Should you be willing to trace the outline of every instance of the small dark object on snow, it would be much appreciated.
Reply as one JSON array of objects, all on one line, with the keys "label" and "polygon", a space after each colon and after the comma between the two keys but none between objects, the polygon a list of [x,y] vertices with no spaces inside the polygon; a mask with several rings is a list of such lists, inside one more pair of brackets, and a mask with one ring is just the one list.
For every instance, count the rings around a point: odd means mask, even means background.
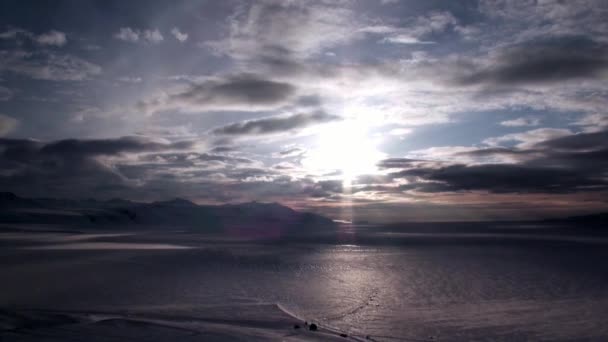
[{"label": "small dark object on snow", "polygon": [[311,323],[309,327],[309,330],[312,331],[317,331],[318,329],[317,325],[315,323]]},{"label": "small dark object on snow", "polygon": [[371,339],[369,335],[368,334],[365,338],[368,340],[370,340]]},{"label": "small dark object on snow", "polygon": [[304,323],[305,326],[308,326],[308,322],[306,320]]},{"label": "small dark object on snow", "polygon": [[345,338],[349,336],[348,335],[344,333],[341,333],[340,336]]},{"label": "small dark object on snow", "polygon": [[300,329],[300,326],[297,324],[295,324],[293,328],[296,329]]}]

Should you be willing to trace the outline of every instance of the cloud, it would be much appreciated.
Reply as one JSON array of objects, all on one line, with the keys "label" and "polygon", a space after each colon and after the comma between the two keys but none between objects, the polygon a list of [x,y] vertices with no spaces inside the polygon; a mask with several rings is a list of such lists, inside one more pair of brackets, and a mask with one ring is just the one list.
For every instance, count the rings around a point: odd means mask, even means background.
[{"label": "cloud", "polygon": [[417,38],[404,34],[399,34],[401,35],[396,35],[387,37],[382,40],[382,42],[392,43],[397,44],[435,44],[435,42],[429,41],[422,41]]},{"label": "cloud", "polygon": [[113,139],[70,139],[47,142],[24,139],[12,139],[0,138],[0,162],[3,166],[3,171],[0,175],[0,187],[8,189],[14,189],[28,193],[35,193],[39,195],[50,194],[54,196],[79,197],[84,193],[95,194],[117,190],[125,191],[129,188],[136,185],[144,179],[129,180],[116,169],[119,163],[128,162],[133,154],[145,154],[154,152],[190,150],[195,146],[193,141],[170,142],[142,137],[124,137]]},{"label": "cloud", "polygon": [[183,152],[175,153],[148,154],[141,158],[142,161],[152,161],[165,167],[169,165],[173,167],[189,167],[200,166],[200,162],[217,162],[234,165],[241,164],[255,164],[256,162],[250,159],[246,158],[214,154],[207,153],[187,152]]},{"label": "cloud", "polygon": [[237,150],[235,147],[229,146],[217,146],[213,148],[212,147],[211,152],[216,153],[222,153],[233,152]]},{"label": "cloud", "polygon": [[303,155],[306,151],[305,149],[298,147],[293,147],[280,151],[276,156],[279,158],[283,158],[298,157]]},{"label": "cloud", "polygon": [[480,12],[491,20],[500,22],[499,28],[511,39],[519,40],[540,37],[567,35],[576,35],[599,36],[608,34],[608,27],[605,23],[605,12],[608,8],[607,2],[600,0],[590,0],[568,1],[553,0],[531,1],[487,0],[480,0],[479,5]]},{"label": "cloud", "polygon": [[459,156],[487,157],[505,156],[510,157],[514,157],[518,159],[524,157],[528,155],[537,153],[538,151],[532,149],[528,150],[523,150],[515,148],[497,147],[491,147],[489,148],[470,148],[467,150],[459,152],[455,152],[454,155]]},{"label": "cloud", "polygon": [[163,41],[164,37],[161,32],[157,29],[147,29],[142,31],[138,29],[134,29],[130,27],[121,27],[118,32],[114,34],[114,38],[127,42],[135,43],[141,41],[146,42],[152,44],[157,44]]},{"label": "cloud", "polygon": [[497,193],[526,193],[541,192],[545,193],[562,192],[572,192],[585,187],[593,186],[604,189],[608,188],[607,181],[597,180],[586,176],[584,172],[559,168],[526,166],[505,164],[486,164],[484,165],[454,165],[438,168],[424,168],[407,170],[392,174],[397,177],[410,177],[423,179],[427,182],[412,182],[406,187],[415,190],[425,192],[485,191]]},{"label": "cloud", "polygon": [[582,126],[586,132],[593,132],[608,129],[608,114],[598,113],[590,113],[592,114],[587,114],[582,117],[574,122],[573,125]]},{"label": "cloud", "polygon": [[184,42],[188,39],[189,35],[186,33],[181,32],[179,28],[175,27],[173,28],[172,28],[171,32],[177,40],[183,43]]},{"label": "cloud", "polygon": [[556,83],[573,80],[592,79],[601,78],[608,70],[608,48],[605,44],[597,42],[586,37],[566,36],[533,40],[500,49],[474,71],[459,77],[456,81],[462,85],[486,84],[495,85],[512,85],[546,83]]},{"label": "cloud", "polygon": [[242,74],[226,78],[210,80],[200,83],[194,84],[179,92],[160,96],[156,98],[138,102],[138,108],[148,113],[158,112],[170,109],[178,109],[186,112],[203,111],[218,111],[227,110],[254,111],[277,108],[288,103],[294,95],[296,90],[292,84],[265,79],[255,75]]},{"label": "cloud", "polygon": [[122,40],[128,42],[135,42],[139,41],[140,37],[140,33],[139,30],[135,30],[129,27],[123,27],[113,36],[117,39]]},{"label": "cloud", "polygon": [[57,54],[47,51],[30,52],[20,51],[0,51],[0,70],[7,70],[36,79],[59,81],[71,81],[88,79],[101,73],[101,67],[75,56],[64,54]]},{"label": "cloud", "polygon": [[450,27],[454,27],[458,24],[458,20],[448,11],[434,11],[426,15],[420,16],[416,19],[415,30],[415,36],[422,36],[433,33],[437,33],[442,32],[446,30]]},{"label": "cloud", "polygon": [[55,30],[51,30],[47,32],[37,35],[29,31],[18,28],[12,28],[0,33],[0,39],[12,39],[25,38],[30,40],[40,45],[55,46],[59,47],[65,45],[67,42],[67,37],[65,33],[60,31]]},{"label": "cloud", "polygon": [[29,33],[26,31],[21,29],[15,28],[11,28],[6,31],[2,32],[0,32],[0,39],[14,39],[20,34],[24,34]]},{"label": "cloud", "polygon": [[383,168],[404,168],[412,166],[415,163],[420,161],[421,160],[406,158],[389,158],[387,159],[382,160],[378,163],[378,167]]},{"label": "cloud", "polygon": [[590,191],[599,191],[608,189],[608,180],[604,177],[608,169],[608,131],[562,135],[547,135],[545,140],[540,141],[536,139],[530,140],[523,148],[506,148],[502,147],[482,148],[472,148],[468,151],[454,152],[454,156],[468,156],[476,158],[499,157],[507,156],[512,159],[510,163],[484,163],[480,164],[444,163],[432,164],[416,162],[406,159],[388,160],[381,162],[382,166],[402,169],[389,175],[394,179],[406,179],[408,183],[404,183],[394,189],[400,191],[439,192],[484,191],[495,193],[570,193]]},{"label": "cloud", "polygon": [[538,143],[537,146],[557,151],[592,151],[600,149],[608,149],[608,131],[599,131],[601,132],[583,133],[562,136],[552,139],[545,140]]},{"label": "cloud", "polygon": [[567,129],[545,128],[540,128],[524,132],[509,134],[497,137],[488,138],[483,141],[486,144],[494,146],[509,142],[518,142],[517,147],[529,147],[537,143],[548,140],[569,135],[573,133]]},{"label": "cloud", "polygon": [[464,31],[466,30],[458,25],[458,21],[450,12],[442,11],[435,11],[427,14],[416,17],[411,24],[403,26],[375,25],[360,28],[356,31],[368,34],[385,36],[379,41],[383,43],[404,44],[435,44],[435,42],[423,38],[434,34],[443,33],[451,27],[459,31]]},{"label": "cloud", "polygon": [[108,198],[119,197],[144,200],[165,199],[169,197],[182,196],[205,201],[243,201],[263,198],[267,200],[281,200],[288,198],[293,201],[302,200],[330,188],[328,184],[317,184],[308,178],[296,179],[282,174],[280,169],[266,168],[262,163],[247,158],[196,152],[194,142],[171,142],[141,137],[126,137],[114,139],[74,139],[46,142],[23,139],[0,139],[0,162],[3,166],[0,176],[0,187],[8,191],[15,191],[26,196],[47,196],[75,198],[94,196],[98,198]]},{"label": "cloud", "polygon": [[142,82],[142,78],[140,77],[129,77],[125,76],[123,77],[119,77],[117,80],[124,83],[140,83]]},{"label": "cloud", "polygon": [[5,87],[1,86],[0,87],[0,101],[6,101],[12,98],[13,96],[13,91]]},{"label": "cloud", "polygon": [[66,44],[67,42],[66,34],[62,32],[53,30],[50,31],[42,34],[36,37],[35,39],[38,43],[43,45],[62,46]]},{"label": "cloud", "polygon": [[188,149],[193,146],[193,142],[189,141],[185,141],[170,143],[159,141],[155,141],[147,138],[135,136],[136,137],[126,137],[115,139],[98,139],[84,140],[72,139],[62,140],[46,144],[40,149],[40,153],[51,155],[74,155],[85,156],[108,155],[115,155],[123,153],[151,152],[156,151],[176,149]]},{"label": "cloud", "polygon": [[12,131],[17,126],[18,122],[17,120],[11,117],[4,115],[0,115],[0,136],[4,136]]},{"label": "cloud", "polygon": [[303,113],[286,116],[279,116],[236,123],[215,129],[212,133],[222,135],[259,135],[279,133],[283,133],[294,130],[299,129],[316,124],[324,123],[342,119],[338,116],[332,115],[321,111],[310,113]]},{"label": "cloud", "polygon": [[538,118],[528,117],[523,117],[515,119],[509,120],[508,120],[500,122],[500,125],[510,127],[514,127],[533,126],[537,126],[540,124],[540,120]]},{"label": "cloud", "polygon": [[226,54],[238,59],[244,59],[267,54],[270,49],[278,49],[292,54],[299,57],[305,57],[313,55],[323,50],[349,41],[357,37],[355,12],[348,8],[347,3],[343,3],[339,6],[325,2],[295,2],[273,1],[259,1],[246,6],[240,6],[228,22],[229,34],[226,39],[219,41],[206,43],[220,53]]},{"label": "cloud", "polygon": [[409,128],[394,128],[389,131],[388,132],[389,135],[399,136],[403,136],[411,133],[413,129]]},{"label": "cloud", "polygon": [[153,29],[155,30],[144,30],[142,34],[143,38],[145,41],[153,44],[157,44],[163,41],[164,39],[163,35],[162,35],[158,29]]}]

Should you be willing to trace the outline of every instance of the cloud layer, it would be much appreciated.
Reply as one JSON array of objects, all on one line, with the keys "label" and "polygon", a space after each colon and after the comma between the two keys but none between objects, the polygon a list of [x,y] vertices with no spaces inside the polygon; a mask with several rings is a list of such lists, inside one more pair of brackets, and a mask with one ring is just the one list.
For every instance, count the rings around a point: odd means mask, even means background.
[{"label": "cloud layer", "polygon": [[[473,0],[469,2],[345,1],[277,1],[199,2],[187,0],[170,4],[150,3],[143,7],[124,4],[102,8],[78,1],[67,7],[24,2],[0,15],[0,155],[2,188],[26,195],[117,197],[146,200],[180,196],[203,202],[219,203],[244,200],[277,201],[338,216],[359,212],[378,220],[438,217],[475,218],[544,217],[607,210],[606,161],[608,121],[608,45],[607,2],[602,0],[558,1]],[[54,20],[34,22],[28,13],[45,13]]]}]

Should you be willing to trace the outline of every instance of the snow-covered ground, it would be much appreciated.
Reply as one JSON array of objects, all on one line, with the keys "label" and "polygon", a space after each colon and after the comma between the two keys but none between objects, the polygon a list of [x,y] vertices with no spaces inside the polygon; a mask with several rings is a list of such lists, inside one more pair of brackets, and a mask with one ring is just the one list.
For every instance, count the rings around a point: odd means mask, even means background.
[{"label": "snow-covered ground", "polygon": [[288,314],[278,304],[242,304],[237,306],[201,307],[186,309],[165,314],[156,310],[139,310],[133,308],[127,312],[108,312],[91,310],[79,311],[25,310],[0,312],[0,327],[3,340],[18,341],[157,341],[266,341],[270,340],[293,341],[356,341],[364,339],[351,336],[340,336],[341,332],[322,327],[312,332],[306,322]]},{"label": "snow-covered ground", "polygon": [[[513,235],[501,228],[495,234],[491,227],[479,227],[484,233],[461,233],[452,227],[434,228],[432,233],[346,228],[337,241],[320,234],[287,239],[258,241],[230,236],[213,236],[185,231],[71,231],[57,227],[12,226],[1,228],[0,240],[0,341],[248,341],[263,340],[296,341],[366,340],[372,341],[545,340],[601,340],[608,337],[608,266],[604,261],[608,255],[605,237],[579,236],[534,230],[527,240],[526,229],[514,229]],[[319,331],[308,331],[305,321],[319,325]]]}]

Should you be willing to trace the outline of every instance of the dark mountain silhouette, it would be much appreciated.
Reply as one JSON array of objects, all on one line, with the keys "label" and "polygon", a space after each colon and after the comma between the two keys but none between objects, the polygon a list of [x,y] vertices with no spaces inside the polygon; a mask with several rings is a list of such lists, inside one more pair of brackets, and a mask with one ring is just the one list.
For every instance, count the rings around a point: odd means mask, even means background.
[{"label": "dark mountain silhouette", "polygon": [[608,225],[608,212],[601,213],[586,215],[574,216],[562,218],[550,219],[544,220],[544,222],[557,223],[570,223],[574,224],[597,225]]},{"label": "dark mountain silhouette", "polygon": [[80,200],[45,198],[28,199],[6,192],[0,194],[0,223],[59,224],[63,225],[129,227],[179,227],[200,229],[206,231],[213,231],[221,229],[256,230],[277,229],[286,230],[305,228],[332,227],[336,224],[331,220],[316,214],[299,212],[277,203],[263,203],[255,202],[220,205],[198,205],[188,200],[177,198],[171,200],[148,203],[135,202],[119,199],[101,201],[92,199]]}]

